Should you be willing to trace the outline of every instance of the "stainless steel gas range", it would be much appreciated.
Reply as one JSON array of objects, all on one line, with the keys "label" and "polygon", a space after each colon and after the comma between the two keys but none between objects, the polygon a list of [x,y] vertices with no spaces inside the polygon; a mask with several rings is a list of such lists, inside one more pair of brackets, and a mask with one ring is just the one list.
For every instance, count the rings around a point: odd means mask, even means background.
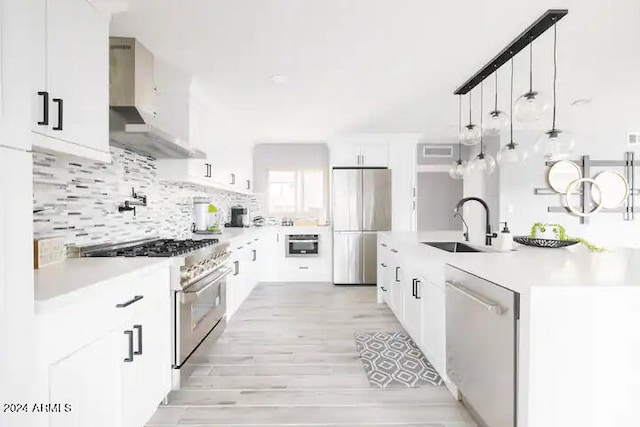
[{"label": "stainless steel gas range", "polygon": [[153,257],[172,257],[175,261],[171,268],[171,276],[172,331],[172,346],[173,389],[179,389],[183,379],[190,373],[184,364],[205,338],[216,339],[226,327],[226,276],[233,271],[227,265],[230,255],[227,242],[222,243],[215,239],[189,240],[157,239],[135,241],[116,245],[102,245],[90,247],[72,248],[71,255],[78,257],[136,257],[140,256]]}]

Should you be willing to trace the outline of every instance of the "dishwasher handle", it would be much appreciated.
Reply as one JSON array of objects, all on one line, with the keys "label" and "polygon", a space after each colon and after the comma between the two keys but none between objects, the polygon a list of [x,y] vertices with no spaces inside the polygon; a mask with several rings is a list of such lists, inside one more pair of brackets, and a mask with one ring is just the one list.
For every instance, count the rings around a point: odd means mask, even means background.
[{"label": "dishwasher handle", "polygon": [[501,316],[504,312],[503,308],[498,304],[492,301],[488,300],[473,293],[467,289],[451,281],[447,281],[446,286],[456,291],[484,307],[488,311],[494,313]]}]

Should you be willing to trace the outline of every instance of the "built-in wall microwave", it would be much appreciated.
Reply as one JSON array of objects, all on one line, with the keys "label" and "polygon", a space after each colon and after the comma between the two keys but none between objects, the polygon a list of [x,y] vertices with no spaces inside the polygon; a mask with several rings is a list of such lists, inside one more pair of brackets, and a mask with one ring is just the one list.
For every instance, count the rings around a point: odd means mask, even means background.
[{"label": "built-in wall microwave", "polygon": [[286,257],[300,257],[319,256],[319,235],[315,234],[288,234],[285,239],[286,249]]}]

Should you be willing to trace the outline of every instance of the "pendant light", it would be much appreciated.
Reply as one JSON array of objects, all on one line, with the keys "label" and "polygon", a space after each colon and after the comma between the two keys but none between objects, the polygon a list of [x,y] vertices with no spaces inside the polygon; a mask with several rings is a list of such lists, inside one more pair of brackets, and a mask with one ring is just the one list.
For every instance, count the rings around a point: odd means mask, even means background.
[{"label": "pendant light", "polygon": [[[483,137],[481,132],[480,139],[480,152],[470,165],[470,169],[474,171],[482,172],[487,175],[491,174],[495,170],[496,164],[495,159],[491,155],[484,152]],[[480,125],[482,128],[483,95],[483,89],[484,81],[481,84],[481,123]]]},{"label": "pendant light", "polygon": [[569,132],[561,130],[556,127],[556,112],[557,102],[556,98],[557,64],[557,24],[554,24],[553,64],[554,68],[553,81],[553,111],[552,128],[541,135],[537,138],[534,145],[534,149],[537,153],[541,153],[549,160],[560,160],[569,157],[575,145],[575,141]]},{"label": "pendant light", "polygon": [[533,91],[533,72],[532,61],[533,57],[532,52],[532,43],[529,45],[530,49],[530,56],[529,91],[519,97],[516,102],[515,107],[515,118],[522,122],[534,122],[542,118],[549,107],[549,103],[545,95],[537,91]]},{"label": "pendant light", "polygon": [[509,115],[502,111],[498,110],[498,71],[496,70],[494,74],[495,76],[495,98],[494,109],[488,113],[488,115],[484,130],[488,135],[499,135],[502,130],[508,126],[510,122]]},{"label": "pendant light", "polygon": [[[513,135],[513,122],[510,122],[510,141],[508,144],[501,148],[497,155],[497,162],[502,166],[512,164],[525,163],[528,157],[528,153],[522,148],[514,142]],[[513,57],[511,60],[510,100],[510,114],[513,114],[513,88],[514,74]]]},{"label": "pendant light", "polygon": [[454,162],[451,166],[449,170],[449,174],[451,178],[456,179],[463,179],[465,172],[467,168],[467,162],[462,160],[461,156],[462,148],[461,140],[460,138],[462,130],[462,97],[463,96],[459,95],[459,127],[458,156],[458,160]]},{"label": "pendant light", "polygon": [[469,124],[465,126],[462,130],[460,134],[460,142],[468,146],[472,146],[476,145],[480,142],[481,136],[481,126],[476,125],[472,123],[472,106],[471,91],[469,91]]}]

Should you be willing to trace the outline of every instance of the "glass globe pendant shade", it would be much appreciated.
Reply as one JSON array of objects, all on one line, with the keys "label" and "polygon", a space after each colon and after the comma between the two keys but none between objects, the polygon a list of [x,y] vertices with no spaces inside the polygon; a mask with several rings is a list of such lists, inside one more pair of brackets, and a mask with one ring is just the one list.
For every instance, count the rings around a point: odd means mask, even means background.
[{"label": "glass globe pendant shade", "polygon": [[545,158],[549,160],[560,160],[568,158],[572,152],[575,146],[575,141],[572,134],[569,132],[554,128],[539,135],[534,144],[534,152],[544,155]]},{"label": "glass globe pendant shade", "polygon": [[449,174],[451,178],[456,179],[463,179],[465,173],[467,169],[467,162],[461,160],[457,160],[457,161],[453,163],[449,169]]},{"label": "glass globe pendant shade", "polygon": [[509,125],[510,121],[508,114],[502,111],[494,110],[489,112],[484,123],[484,130],[487,135],[499,135],[503,129]]},{"label": "glass globe pendant shade", "polygon": [[468,146],[472,146],[476,145],[480,142],[481,134],[481,130],[480,126],[470,123],[462,128],[459,138],[461,143]]},{"label": "glass globe pendant shade", "polygon": [[490,155],[483,152],[480,152],[470,165],[469,169],[474,172],[481,172],[487,175],[489,175],[494,171],[496,166],[496,162],[494,158]]},{"label": "glass globe pendant shade", "polygon": [[537,121],[542,118],[549,108],[549,101],[545,95],[536,91],[529,91],[518,98],[515,103],[514,108],[514,116],[518,121],[530,123]]},{"label": "glass globe pendant shade", "polygon": [[499,165],[504,166],[512,165],[521,164],[525,163],[528,158],[528,152],[527,152],[517,144],[513,142],[510,143],[501,148],[497,155],[497,161]]}]

